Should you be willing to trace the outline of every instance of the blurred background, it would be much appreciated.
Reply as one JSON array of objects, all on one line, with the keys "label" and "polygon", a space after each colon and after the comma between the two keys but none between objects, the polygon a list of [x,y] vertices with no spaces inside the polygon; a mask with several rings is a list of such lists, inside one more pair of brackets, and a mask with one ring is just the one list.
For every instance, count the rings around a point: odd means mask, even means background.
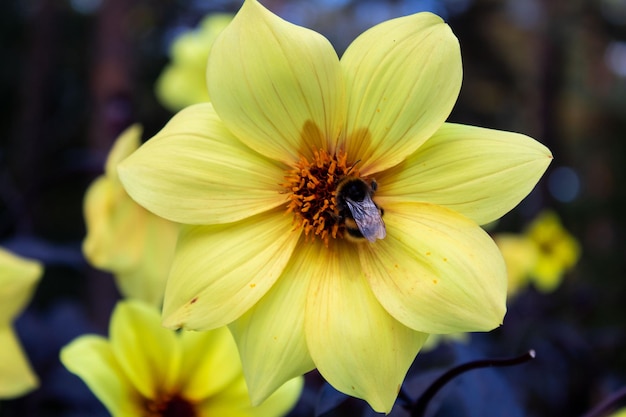
[{"label": "blurred background", "polygon": [[[534,348],[538,359],[518,367],[497,369],[498,379],[482,387],[484,392],[461,398],[483,413],[458,415],[504,416],[495,404],[504,395],[511,415],[545,416],[580,415],[626,383],[626,241],[626,0],[260,0],[266,7],[286,19],[325,34],[340,54],[359,33],[380,21],[424,10],[434,11],[447,21],[459,39],[464,62],[464,83],[450,121],[520,132],[535,138],[552,149],[555,159],[536,189],[521,205],[502,219],[490,232],[518,232],[544,209],[554,210],[582,246],[582,257],[556,290],[544,294],[531,285],[511,300],[504,326],[489,334],[474,335],[460,347],[441,346],[438,358],[456,348],[455,360],[517,355]],[[169,60],[169,47],[178,35],[195,27],[208,12],[236,12],[242,1],[190,0],[2,0],[0,12],[0,246],[45,263],[46,272],[29,307],[16,322],[17,331],[41,381],[42,388],[24,397],[0,402],[0,416],[34,416],[107,415],[79,379],[68,374],[58,362],[58,349],[83,332],[106,333],[110,312],[119,296],[111,277],[88,266],[79,249],[86,232],[81,208],[86,187],[102,172],[107,153],[118,134],[135,121],[144,125],[144,140],[156,133],[173,114],[155,98],[155,81]],[[318,387],[309,388],[294,415],[312,415]],[[437,349],[419,356],[411,375],[432,366]],[[339,408],[327,415],[357,415]]]}]

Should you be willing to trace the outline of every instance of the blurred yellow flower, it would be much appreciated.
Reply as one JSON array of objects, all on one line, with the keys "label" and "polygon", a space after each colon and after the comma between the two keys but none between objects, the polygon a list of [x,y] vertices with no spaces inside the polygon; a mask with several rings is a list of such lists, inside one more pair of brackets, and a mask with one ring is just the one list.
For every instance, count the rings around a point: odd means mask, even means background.
[{"label": "blurred yellow flower", "polygon": [[176,38],[171,47],[171,62],[166,66],[156,82],[156,95],[163,106],[172,111],[177,111],[189,105],[210,101],[206,84],[206,64],[213,43],[221,31],[229,24],[233,17],[231,14],[217,14],[209,14],[202,20],[197,29],[188,31]]},{"label": "blurred yellow flower", "polygon": [[160,314],[154,307],[137,300],[126,300],[118,303],[112,315],[109,332],[109,339],[96,335],[85,335],[76,339],[62,349],[60,355],[61,361],[69,371],[79,376],[114,417],[143,416],[157,417],[176,416],[202,417],[221,416],[246,417],[276,417],[286,414],[297,401],[304,383],[301,377],[288,382],[259,407],[251,407],[236,347],[231,335],[225,327],[202,333],[184,331],[179,333],[163,328],[160,323]]},{"label": "blurred yellow flower", "polygon": [[530,276],[530,272],[537,260],[537,252],[535,244],[523,235],[508,233],[501,233],[494,235],[494,239],[500,250],[505,261],[507,272],[508,282],[507,293],[511,296],[516,294],[528,284]]},{"label": "blurred yellow flower", "polygon": [[41,277],[43,272],[41,264],[35,261],[19,257],[5,250],[0,248],[0,398],[11,398],[23,395],[34,389],[38,386],[38,380],[31,367],[12,327],[13,320],[24,308],[30,300],[37,284]]},{"label": "blurred yellow flower", "polygon": [[[449,27],[437,15],[421,13],[384,22],[358,37],[339,60],[330,43],[319,34],[284,21],[253,0],[246,0],[238,14],[213,44],[207,75],[212,103],[191,106],[178,113],[162,131],[119,165],[120,178],[130,195],[146,208],[183,225],[164,300],[164,324],[171,328],[212,329],[229,323],[238,345],[253,403],[258,403],[286,380],[315,368],[339,391],[364,399],[377,411],[389,412],[410,364],[429,334],[489,330],[501,324],[506,308],[506,270],[495,243],[478,225],[500,218],[530,192],[551,161],[550,150],[527,136],[469,126],[444,123],[457,99],[463,77],[459,44]],[[345,186],[343,197],[336,194],[340,185]],[[350,187],[342,181],[352,176]]]},{"label": "blurred yellow flower", "polygon": [[83,245],[83,252],[88,261],[96,267],[113,273],[119,290],[125,297],[138,298],[155,305],[161,305],[166,280],[173,257],[178,229],[177,225],[153,214],[134,202],[128,195],[120,183],[116,168],[118,163],[138,148],[140,144],[141,127],[135,124],[122,133],[113,146],[107,160],[104,175],[96,179],[86,193],[84,204],[84,214],[87,232]]},{"label": "blurred yellow flower", "polygon": [[551,211],[545,211],[540,214],[527,228],[521,235],[506,233],[494,235],[494,239],[502,252],[506,264],[509,281],[509,295],[514,294],[531,282],[540,290],[544,292],[553,291],[559,285],[564,274],[575,266],[580,256],[580,244],[562,225],[557,214]]},{"label": "blurred yellow flower", "polygon": [[607,416],[610,417],[626,417],[626,408],[622,408],[615,412]]}]

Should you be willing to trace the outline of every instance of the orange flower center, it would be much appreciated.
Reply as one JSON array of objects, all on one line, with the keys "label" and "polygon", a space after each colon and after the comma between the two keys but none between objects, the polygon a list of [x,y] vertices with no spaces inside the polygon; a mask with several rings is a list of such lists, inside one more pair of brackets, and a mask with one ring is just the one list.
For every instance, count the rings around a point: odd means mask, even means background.
[{"label": "orange flower center", "polygon": [[294,219],[296,228],[302,227],[308,239],[319,238],[327,245],[330,238],[343,238],[344,226],[339,217],[337,211],[336,189],[341,179],[347,175],[359,177],[359,173],[354,163],[347,163],[347,155],[343,151],[331,156],[325,149],[318,152],[314,152],[314,157],[312,161],[302,156],[293,169],[286,174],[284,185],[289,196],[287,211],[295,214]]},{"label": "orange flower center", "polygon": [[158,397],[159,398],[146,400],[144,403],[144,408],[145,412],[144,417],[196,417],[199,415],[194,404],[180,395],[181,394],[163,394]]}]

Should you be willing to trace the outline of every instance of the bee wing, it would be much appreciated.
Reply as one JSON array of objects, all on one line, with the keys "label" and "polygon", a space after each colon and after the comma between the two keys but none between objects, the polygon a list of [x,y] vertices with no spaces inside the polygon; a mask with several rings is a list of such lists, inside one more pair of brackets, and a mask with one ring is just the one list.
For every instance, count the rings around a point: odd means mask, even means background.
[{"label": "bee wing", "polygon": [[383,239],[386,235],[386,229],[378,207],[369,196],[366,196],[364,200],[360,202],[357,202],[346,198],[346,202],[350,211],[351,212],[359,230],[368,241],[373,242],[377,239]]}]

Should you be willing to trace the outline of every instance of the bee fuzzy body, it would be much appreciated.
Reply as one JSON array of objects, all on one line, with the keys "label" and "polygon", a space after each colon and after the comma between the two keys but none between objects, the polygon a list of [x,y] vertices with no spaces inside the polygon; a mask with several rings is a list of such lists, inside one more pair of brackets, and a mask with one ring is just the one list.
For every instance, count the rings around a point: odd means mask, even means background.
[{"label": "bee fuzzy body", "polygon": [[386,230],[382,217],[384,213],[382,209],[374,202],[372,198],[377,188],[377,184],[374,180],[368,184],[365,180],[352,176],[346,176],[339,183],[336,190],[336,214],[345,227],[345,237],[354,241],[360,241],[367,240],[374,243],[378,239],[383,239],[386,235]]}]

